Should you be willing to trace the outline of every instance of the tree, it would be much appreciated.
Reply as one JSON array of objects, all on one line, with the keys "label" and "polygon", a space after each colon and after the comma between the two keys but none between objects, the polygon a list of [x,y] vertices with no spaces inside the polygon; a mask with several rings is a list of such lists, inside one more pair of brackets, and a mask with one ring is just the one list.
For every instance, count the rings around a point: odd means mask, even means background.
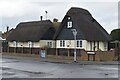
[{"label": "tree", "polygon": [[120,40],[120,28],[118,29],[116,29],[112,30],[110,35],[112,39],[112,41],[118,40],[119,42]]},{"label": "tree", "polygon": [[120,58],[120,28],[118,29],[116,29],[112,30],[110,35],[111,35],[112,41],[111,44],[112,42],[115,46],[114,45],[115,51],[115,55],[117,60],[119,60]]},{"label": "tree", "polygon": [[54,18],[53,21],[54,22],[58,22],[58,19]]}]

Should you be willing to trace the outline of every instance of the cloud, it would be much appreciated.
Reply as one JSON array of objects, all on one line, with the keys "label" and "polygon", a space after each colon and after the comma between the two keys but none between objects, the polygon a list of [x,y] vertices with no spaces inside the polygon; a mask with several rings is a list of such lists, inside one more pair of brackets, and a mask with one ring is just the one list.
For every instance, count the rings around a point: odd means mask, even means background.
[{"label": "cloud", "polygon": [[[86,2],[82,0],[70,1],[71,0],[62,1],[64,0],[58,1],[51,0],[53,1],[51,2],[47,0],[15,0],[0,0],[0,13],[0,17],[2,17],[2,22],[3,30],[5,30],[5,26],[15,27],[19,22],[35,20],[39,20],[39,17],[42,16],[43,16],[45,20],[45,11],[48,11],[48,18],[52,20],[53,18],[57,18],[61,21],[66,13],[70,7],[80,7],[88,10],[97,21],[110,33],[110,31],[118,26],[117,24],[118,12],[118,4],[117,2],[113,2],[110,0],[111,2],[103,2],[106,0],[99,2],[92,0],[94,2],[87,1],[89,2]],[[113,0],[116,1],[118,0]]]},{"label": "cloud", "polygon": [[108,33],[112,32],[110,31],[116,28],[118,28],[118,3],[116,2],[98,2],[100,3],[96,2],[91,2],[93,3],[85,3],[81,5],[88,10],[89,10],[89,11],[92,15],[103,27],[104,28],[108,31]]},{"label": "cloud", "polygon": [[5,17],[12,17],[17,15],[15,14],[20,15],[22,13],[20,13],[22,10],[21,6],[22,8],[23,6],[22,7],[23,2],[11,2],[9,1],[5,2],[7,1],[3,1],[1,2],[0,3],[0,11],[3,13],[0,13],[0,16]]},{"label": "cloud", "polygon": [[7,1],[4,1],[0,2],[0,11],[3,13],[0,13],[0,16],[5,17],[9,17],[18,16],[22,16],[29,13],[30,11],[31,13],[30,9],[31,10],[30,8],[35,5],[33,4],[28,2],[22,1],[16,1],[18,0],[14,1],[9,1],[11,0]]}]

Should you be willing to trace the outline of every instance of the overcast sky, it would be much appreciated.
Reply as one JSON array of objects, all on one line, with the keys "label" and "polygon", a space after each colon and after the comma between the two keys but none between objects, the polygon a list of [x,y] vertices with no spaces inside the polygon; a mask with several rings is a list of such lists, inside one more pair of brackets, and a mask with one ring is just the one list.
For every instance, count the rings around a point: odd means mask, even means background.
[{"label": "overcast sky", "polygon": [[53,0],[49,1],[51,0],[0,0],[0,31],[2,30],[3,32],[6,31],[6,27],[8,26],[11,28],[9,29],[14,28],[16,27],[18,23],[23,22],[32,21],[36,21],[40,20],[40,16],[43,16],[45,20],[45,11],[48,11],[48,19],[52,20],[51,21],[55,18],[56,18],[60,21],[62,20],[68,10],[72,7],[78,7],[83,8],[88,10],[92,15],[110,34],[111,30],[118,28],[118,0],[99,0],[101,1],[95,0],[90,0],[89,2],[84,0],[73,0],[75,1],[69,0],[63,0],[57,1]]}]

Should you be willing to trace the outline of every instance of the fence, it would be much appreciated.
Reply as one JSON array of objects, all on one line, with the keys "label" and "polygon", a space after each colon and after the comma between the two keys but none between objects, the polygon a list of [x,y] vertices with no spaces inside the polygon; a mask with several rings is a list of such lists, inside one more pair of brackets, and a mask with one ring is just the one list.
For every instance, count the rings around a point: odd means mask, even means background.
[{"label": "fence", "polygon": [[[89,52],[82,49],[83,50],[80,49],[75,50],[77,51],[77,60],[89,60],[94,61],[92,60],[99,61],[110,61],[114,60],[115,56],[115,51],[114,50],[106,51],[100,51],[102,50],[95,51],[95,54],[90,54],[86,53]],[[60,56],[64,58],[65,56],[67,60],[68,57],[69,59],[73,59],[74,55],[74,50],[72,49],[60,49],[52,48],[48,48],[44,50],[46,50],[46,55],[49,55],[47,56],[51,55],[57,58]],[[21,47],[16,47],[18,48],[12,47],[11,47],[4,49],[3,53],[4,52],[13,53],[17,53],[22,54],[20,53],[27,54],[39,54],[39,53],[41,49],[39,48],[27,48],[23,47],[25,48]]]}]

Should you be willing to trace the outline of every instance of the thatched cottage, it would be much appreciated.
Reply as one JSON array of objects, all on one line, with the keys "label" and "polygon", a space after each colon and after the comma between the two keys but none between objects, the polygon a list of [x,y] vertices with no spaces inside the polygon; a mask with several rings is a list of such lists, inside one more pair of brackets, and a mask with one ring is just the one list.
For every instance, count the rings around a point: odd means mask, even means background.
[{"label": "thatched cottage", "polygon": [[[103,51],[107,51],[109,49],[108,44],[109,46],[110,37],[106,30],[97,22],[87,10],[80,8],[73,7],[69,9],[61,23],[60,27],[58,29],[55,34],[54,38],[56,41],[56,48],[61,49],[59,48],[70,49],[74,49],[76,47],[78,49],[85,49],[87,51],[95,51],[99,49]],[[76,42],[74,41],[73,30],[73,29],[76,30],[77,34],[76,35]]]},{"label": "thatched cottage", "polygon": [[37,48],[42,48],[47,47],[54,48],[55,42],[54,44],[53,38],[55,31],[55,30],[51,21],[49,20],[41,20],[43,21],[39,21],[23,22],[19,23],[16,28],[7,38],[8,43],[9,47],[21,47],[34,48],[32,47]]}]

